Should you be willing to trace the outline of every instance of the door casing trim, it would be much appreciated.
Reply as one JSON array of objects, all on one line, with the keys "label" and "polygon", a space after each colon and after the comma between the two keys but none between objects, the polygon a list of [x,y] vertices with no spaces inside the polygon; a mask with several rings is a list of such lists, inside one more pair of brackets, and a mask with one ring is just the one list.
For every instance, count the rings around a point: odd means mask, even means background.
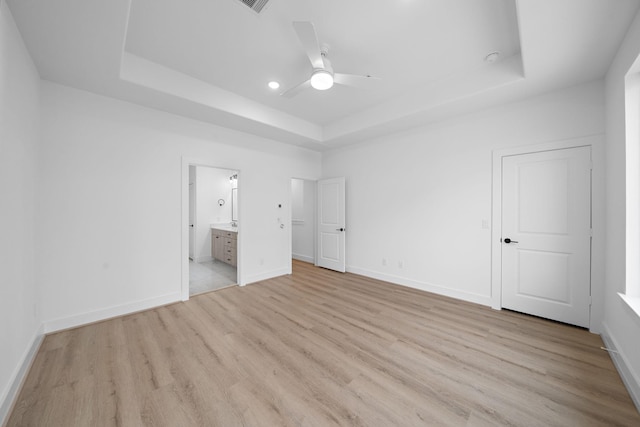
[{"label": "door casing trim", "polygon": [[[180,229],[181,241],[180,252],[181,278],[180,293],[182,301],[188,301],[190,297],[189,292],[189,196],[189,166],[198,166],[237,171],[238,177],[238,188],[240,188],[242,171],[238,168],[218,165],[215,161],[211,161],[206,158],[181,156],[181,216]],[[237,254],[237,282],[239,286],[243,286],[247,283],[242,272],[242,253],[244,233],[238,231]],[[238,223],[242,218],[242,193],[240,191],[238,205]]]}]

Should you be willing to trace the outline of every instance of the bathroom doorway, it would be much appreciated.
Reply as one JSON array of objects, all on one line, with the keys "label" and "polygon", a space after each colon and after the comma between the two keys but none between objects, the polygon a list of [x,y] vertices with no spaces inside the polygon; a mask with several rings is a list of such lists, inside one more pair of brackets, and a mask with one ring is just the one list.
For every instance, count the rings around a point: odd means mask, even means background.
[{"label": "bathroom doorway", "polygon": [[232,286],[238,284],[238,238],[239,232],[238,209],[238,171],[198,165],[188,164],[189,203],[189,220],[188,293],[191,296]]},{"label": "bathroom doorway", "polygon": [[316,190],[317,186],[316,181],[296,178],[291,178],[291,209],[292,227],[291,236],[292,240],[291,245],[291,255],[292,259],[314,264],[316,261]]}]

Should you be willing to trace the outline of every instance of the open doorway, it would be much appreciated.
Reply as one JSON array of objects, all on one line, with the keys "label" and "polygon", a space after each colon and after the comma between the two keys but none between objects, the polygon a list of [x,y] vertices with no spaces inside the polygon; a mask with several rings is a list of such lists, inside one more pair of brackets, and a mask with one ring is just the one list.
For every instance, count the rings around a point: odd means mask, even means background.
[{"label": "open doorway", "polygon": [[316,260],[316,181],[294,178],[291,179],[291,196],[292,240],[291,245],[292,259],[314,264]]},{"label": "open doorway", "polygon": [[238,217],[237,212],[238,171],[189,164],[189,251],[188,269],[189,275],[189,296],[220,289],[237,284]]}]

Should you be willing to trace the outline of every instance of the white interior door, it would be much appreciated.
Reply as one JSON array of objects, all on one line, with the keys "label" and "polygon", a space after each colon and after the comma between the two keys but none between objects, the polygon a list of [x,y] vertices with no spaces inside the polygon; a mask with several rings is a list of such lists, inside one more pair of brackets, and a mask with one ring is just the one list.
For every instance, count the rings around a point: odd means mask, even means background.
[{"label": "white interior door", "polygon": [[583,327],[589,327],[590,305],[591,198],[591,151],[589,146],[502,157],[502,307]]},{"label": "white interior door", "polygon": [[342,272],[346,271],[345,252],[345,179],[343,177],[330,179],[319,180],[317,185],[318,203],[317,205],[318,211],[317,219],[318,223],[317,230],[318,234],[317,243],[318,247],[316,264],[322,267]]},{"label": "white interior door", "polygon": [[189,183],[189,257],[191,260],[195,260],[195,212],[196,208],[195,191],[195,181]]}]

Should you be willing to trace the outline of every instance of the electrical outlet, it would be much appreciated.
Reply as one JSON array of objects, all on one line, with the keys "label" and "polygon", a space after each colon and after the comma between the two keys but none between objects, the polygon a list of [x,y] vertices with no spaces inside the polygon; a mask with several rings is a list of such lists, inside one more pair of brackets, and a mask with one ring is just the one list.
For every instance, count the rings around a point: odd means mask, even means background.
[{"label": "electrical outlet", "polygon": [[398,261],[398,268],[402,269],[404,266],[404,261]]},{"label": "electrical outlet", "polygon": [[482,229],[488,229],[490,228],[489,221],[490,220],[484,219],[482,221]]},{"label": "electrical outlet", "polygon": [[261,266],[264,265],[264,258],[260,258],[260,261],[259,262]]},{"label": "electrical outlet", "polygon": [[387,259],[385,258],[382,259],[382,264],[383,266],[387,266]]}]

